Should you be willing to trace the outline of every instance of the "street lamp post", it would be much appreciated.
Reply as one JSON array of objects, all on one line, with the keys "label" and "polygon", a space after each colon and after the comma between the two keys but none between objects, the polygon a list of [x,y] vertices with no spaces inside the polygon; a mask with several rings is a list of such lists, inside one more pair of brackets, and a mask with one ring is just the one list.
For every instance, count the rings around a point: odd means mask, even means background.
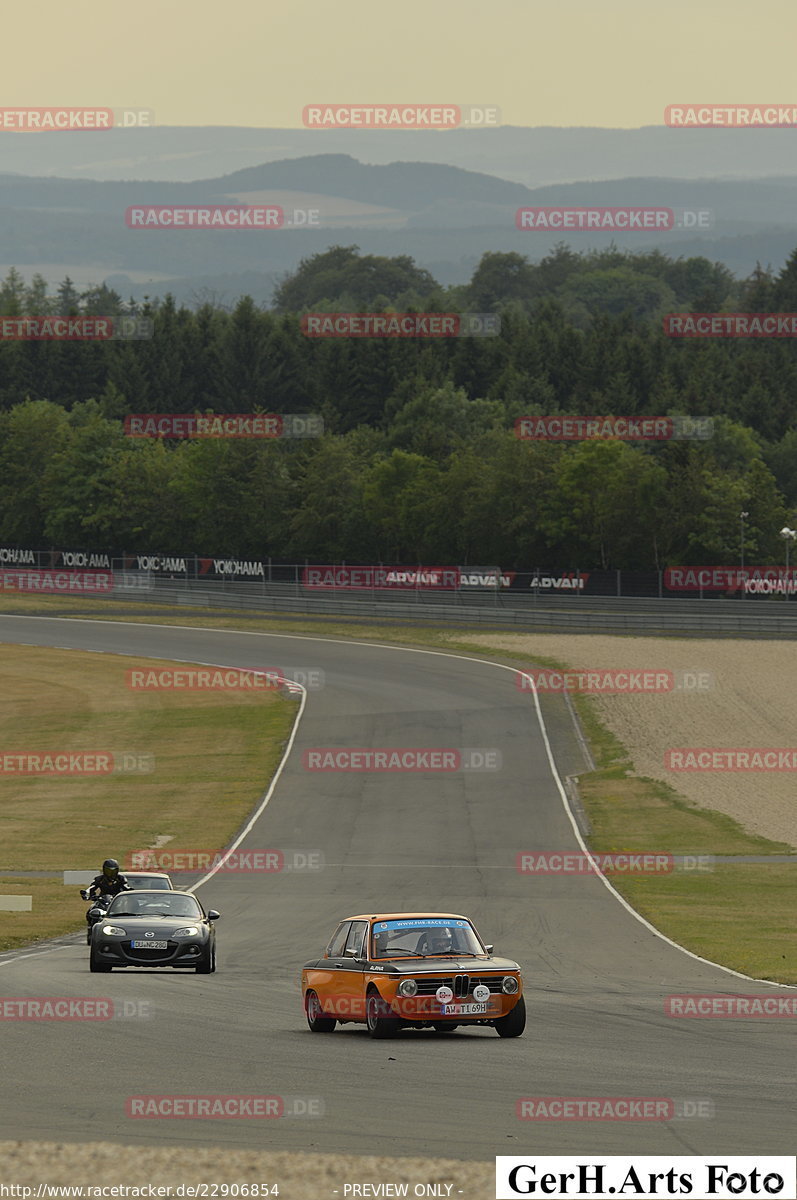
[{"label": "street lamp post", "polygon": [[788,601],[789,595],[789,559],[790,545],[797,537],[797,531],[793,530],[788,527],[784,527],[780,530],[780,534],[783,538],[785,542],[786,552],[786,580],[785,597]]},{"label": "street lamp post", "polygon": [[744,527],[745,519],[749,516],[749,512],[745,511],[740,511],[740,563],[742,570],[744,567],[744,556],[745,552],[744,535]]}]

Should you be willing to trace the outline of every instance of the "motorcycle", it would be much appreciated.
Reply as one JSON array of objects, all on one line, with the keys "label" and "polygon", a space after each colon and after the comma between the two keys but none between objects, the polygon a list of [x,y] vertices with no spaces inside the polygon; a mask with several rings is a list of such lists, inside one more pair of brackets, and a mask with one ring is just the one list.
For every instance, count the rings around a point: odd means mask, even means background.
[{"label": "motorcycle", "polygon": [[[86,938],[87,944],[91,945],[91,934],[93,926],[104,917],[108,907],[114,897],[109,894],[102,894],[97,897],[92,899],[89,907],[86,912],[87,930],[87,934]],[[82,899],[86,900],[90,899],[88,889],[80,891]]]}]

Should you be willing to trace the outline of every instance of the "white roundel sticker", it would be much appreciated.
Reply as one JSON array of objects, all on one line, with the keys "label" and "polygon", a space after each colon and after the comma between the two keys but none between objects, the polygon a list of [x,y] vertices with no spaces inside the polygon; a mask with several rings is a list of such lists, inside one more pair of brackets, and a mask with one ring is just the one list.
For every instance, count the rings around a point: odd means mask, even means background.
[{"label": "white roundel sticker", "polygon": [[480,1002],[484,1002],[488,1000],[490,996],[490,992],[488,987],[482,984],[479,984],[473,990],[473,996],[476,1001]]},{"label": "white roundel sticker", "polygon": [[440,1002],[445,1004],[450,1002],[453,998],[453,992],[450,987],[443,985],[436,990],[436,997]]}]

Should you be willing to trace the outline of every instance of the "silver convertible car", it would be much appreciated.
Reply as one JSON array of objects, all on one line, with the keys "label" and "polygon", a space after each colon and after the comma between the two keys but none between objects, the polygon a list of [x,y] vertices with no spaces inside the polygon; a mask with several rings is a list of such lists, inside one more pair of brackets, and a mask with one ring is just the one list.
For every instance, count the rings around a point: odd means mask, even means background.
[{"label": "silver convertible car", "polygon": [[192,968],[198,973],[213,973],[216,967],[214,922],[221,916],[215,909],[205,910],[194,894],[180,891],[135,890],[121,893],[115,897],[102,919],[93,926],[91,933],[90,968],[91,972],[109,972],[115,967],[159,967]]}]

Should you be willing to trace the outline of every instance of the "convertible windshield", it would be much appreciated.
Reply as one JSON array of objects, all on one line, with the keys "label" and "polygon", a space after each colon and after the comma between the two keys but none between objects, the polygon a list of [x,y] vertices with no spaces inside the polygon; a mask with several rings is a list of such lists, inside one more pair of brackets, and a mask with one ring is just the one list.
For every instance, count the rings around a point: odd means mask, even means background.
[{"label": "convertible windshield", "polygon": [[372,929],[373,958],[389,958],[394,956],[481,955],[485,952],[469,922],[457,919],[439,918],[413,918],[374,922]]},{"label": "convertible windshield", "polygon": [[154,917],[155,916],[201,918],[204,914],[199,904],[193,897],[169,892],[164,892],[157,895],[141,892],[127,892],[116,897],[108,910],[108,915]]}]

